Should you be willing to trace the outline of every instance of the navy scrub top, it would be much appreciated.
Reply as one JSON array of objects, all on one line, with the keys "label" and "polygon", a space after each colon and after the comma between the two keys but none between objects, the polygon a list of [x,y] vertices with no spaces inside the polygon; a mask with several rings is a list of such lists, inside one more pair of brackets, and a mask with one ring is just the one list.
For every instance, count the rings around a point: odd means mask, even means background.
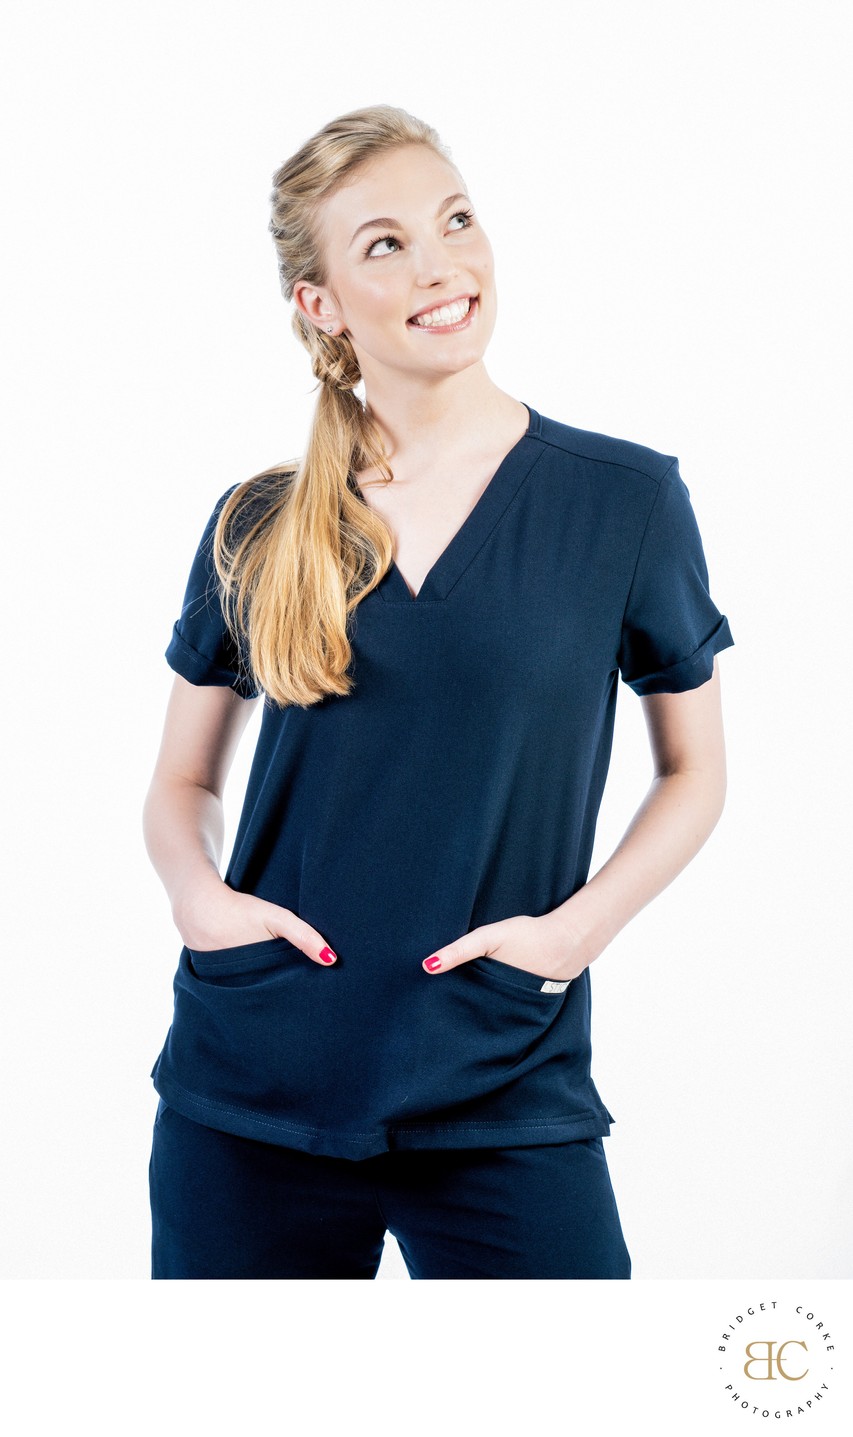
[{"label": "navy scrub top", "polygon": [[[413,598],[395,564],[350,617],[354,689],[306,707],[277,707],[267,698],[225,883],[290,909],[320,931],[338,958],[324,968],[283,937],[212,951],[181,950],[174,982],[174,1018],[151,1075],[158,1094],[181,1114],[217,1129],[322,1155],[361,1159],[390,1150],[528,1145],[607,1135],[614,1120],[591,1079],[590,968],[566,986],[485,955],[430,976],[421,960],[476,927],[521,914],[541,916],[565,902],[588,878],[595,827],[609,764],[619,677],[638,695],[690,690],[711,678],[714,655],[734,643],[728,623],[710,597],[702,540],[677,459],[632,442],[568,426],[527,407],[530,422]],[[260,693],[238,673],[238,656],[223,619],[209,550],[214,524],[230,488],[217,503],[202,536],[165,658],[193,685],[228,685],[247,699]]]}]

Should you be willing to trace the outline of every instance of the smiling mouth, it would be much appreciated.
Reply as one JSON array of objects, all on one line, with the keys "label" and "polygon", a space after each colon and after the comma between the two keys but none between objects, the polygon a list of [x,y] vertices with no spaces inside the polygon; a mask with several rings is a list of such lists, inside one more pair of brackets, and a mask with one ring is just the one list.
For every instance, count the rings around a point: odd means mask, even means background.
[{"label": "smiling mouth", "polygon": [[[452,306],[443,307],[439,306],[435,311],[408,319],[407,325],[415,329],[446,333],[466,326],[476,311],[479,297],[475,295]],[[449,311],[451,317],[443,320],[440,317],[443,309]]]}]

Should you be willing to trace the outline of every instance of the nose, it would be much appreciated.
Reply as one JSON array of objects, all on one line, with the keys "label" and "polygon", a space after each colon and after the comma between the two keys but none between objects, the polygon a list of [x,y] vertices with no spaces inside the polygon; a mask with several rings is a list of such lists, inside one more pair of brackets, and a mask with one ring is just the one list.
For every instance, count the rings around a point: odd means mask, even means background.
[{"label": "nose", "polygon": [[420,241],[418,248],[417,285],[425,288],[445,284],[458,272],[458,266],[452,254],[448,249],[445,241],[438,237]]}]

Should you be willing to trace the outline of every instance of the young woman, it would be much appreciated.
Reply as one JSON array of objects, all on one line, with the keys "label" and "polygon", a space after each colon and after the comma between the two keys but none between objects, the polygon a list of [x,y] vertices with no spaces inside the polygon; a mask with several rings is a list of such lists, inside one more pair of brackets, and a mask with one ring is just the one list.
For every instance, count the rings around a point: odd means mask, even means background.
[{"label": "young woman", "polygon": [[[683,869],[717,824],[725,798],[725,760],[716,654],[733,643],[728,621],[711,600],[702,542],[676,457],[546,417],[493,384],[482,360],[497,318],[494,258],[464,181],[432,127],[382,104],[338,117],[314,136],[275,174],[272,224],[282,288],[321,387],[305,454],[230,488],[216,503],[201,538],[166,657],[176,674],[144,817],[145,840],[182,938],[172,1024],[151,1075],[159,1098],[150,1167],[153,1278],[374,1278],[388,1230],[395,1235],[412,1278],[629,1278],[632,1272],[601,1141],[614,1121],[590,1077],[590,967],[621,928]],[[656,769],[651,787],[616,852],[588,882],[595,824],[607,775],[619,676],[643,700]],[[240,735],[262,695],[262,721],[233,852],[222,879],[223,788]]]}]

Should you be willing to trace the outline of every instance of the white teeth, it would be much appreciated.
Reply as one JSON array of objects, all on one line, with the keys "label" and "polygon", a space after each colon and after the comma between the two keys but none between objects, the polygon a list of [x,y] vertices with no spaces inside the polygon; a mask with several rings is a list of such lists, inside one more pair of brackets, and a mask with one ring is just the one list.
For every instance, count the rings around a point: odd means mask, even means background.
[{"label": "white teeth", "polygon": [[414,322],[422,327],[441,326],[459,322],[468,313],[470,306],[470,300],[466,299],[448,306],[444,306],[427,314],[418,316]]}]

